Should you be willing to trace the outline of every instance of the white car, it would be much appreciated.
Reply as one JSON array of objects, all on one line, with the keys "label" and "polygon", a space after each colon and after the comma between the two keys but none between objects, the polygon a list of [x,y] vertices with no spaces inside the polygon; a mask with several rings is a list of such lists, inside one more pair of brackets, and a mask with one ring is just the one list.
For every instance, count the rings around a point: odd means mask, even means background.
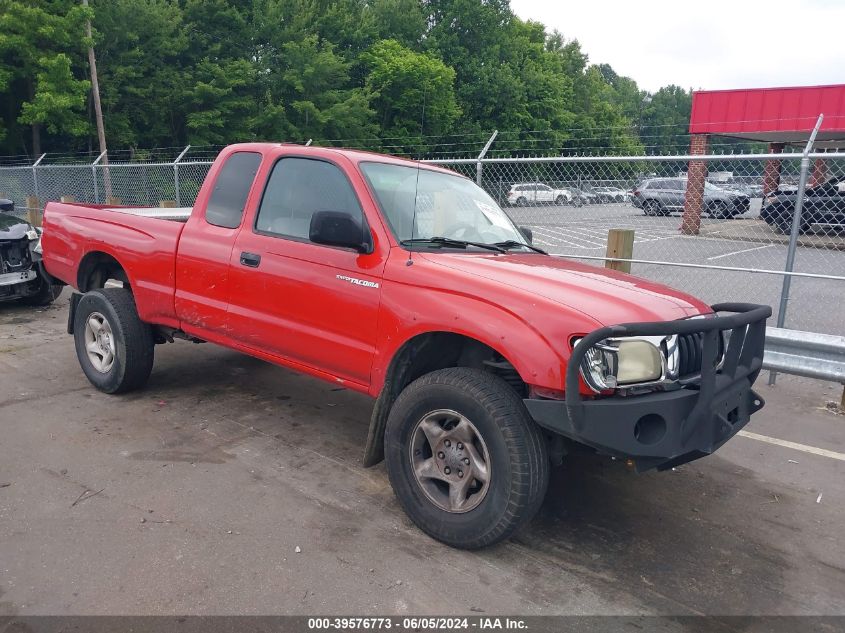
[{"label": "white car", "polygon": [[542,183],[521,183],[512,185],[507,195],[507,200],[510,205],[520,206],[524,206],[541,203],[562,205],[571,203],[573,199],[573,194],[567,189],[554,189]]}]

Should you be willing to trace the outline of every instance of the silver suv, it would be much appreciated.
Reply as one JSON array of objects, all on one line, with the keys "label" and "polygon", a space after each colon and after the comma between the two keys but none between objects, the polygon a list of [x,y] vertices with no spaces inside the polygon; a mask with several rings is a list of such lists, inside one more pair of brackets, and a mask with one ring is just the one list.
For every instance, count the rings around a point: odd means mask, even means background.
[{"label": "silver suv", "polygon": [[[645,180],[632,191],[632,204],[636,207],[642,209],[647,216],[668,215],[673,211],[683,211],[685,194],[687,183],[687,178],[651,178]],[[750,204],[749,196],[740,192],[723,189],[705,181],[704,196],[704,211],[712,217],[725,219],[734,217],[742,214],[749,210]]]}]

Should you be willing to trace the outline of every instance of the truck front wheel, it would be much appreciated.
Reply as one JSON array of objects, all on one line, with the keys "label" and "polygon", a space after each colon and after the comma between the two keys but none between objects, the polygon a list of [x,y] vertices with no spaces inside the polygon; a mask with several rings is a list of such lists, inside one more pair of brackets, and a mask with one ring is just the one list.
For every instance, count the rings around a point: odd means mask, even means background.
[{"label": "truck front wheel", "polygon": [[500,378],[480,370],[465,368],[449,368],[429,373],[412,383],[398,397],[389,415],[385,435],[385,455],[389,478],[402,507],[417,526],[436,539],[456,548],[475,549],[491,545],[507,538],[532,518],[541,505],[548,485],[549,465],[546,442],[515,391]]},{"label": "truck front wheel", "polygon": [[110,394],[126,392],[139,388],[145,384],[152,370],[154,354],[154,338],[150,326],[140,320],[132,294],[127,288],[104,288],[85,293],[77,304],[73,323],[75,344],[78,360],[87,378],[99,390]]}]

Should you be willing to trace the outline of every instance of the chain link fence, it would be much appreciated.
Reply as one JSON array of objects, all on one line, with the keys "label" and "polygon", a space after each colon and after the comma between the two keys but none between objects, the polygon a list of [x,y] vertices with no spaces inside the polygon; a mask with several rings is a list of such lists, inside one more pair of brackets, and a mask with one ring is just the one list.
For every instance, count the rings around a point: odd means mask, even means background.
[{"label": "chain link fence", "polygon": [[[551,253],[595,266],[605,266],[608,230],[633,229],[634,247],[630,260],[632,274],[682,289],[708,302],[745,301],[772,304],[778,323],[790,328],[839,335],[845,328],[845,314],[840,307],[845,296],[845,153],[801,153],[682,156],[514,157],[442,158],[431,161],[477,181],[519,225],[531,227],[535,244]],[[212,162],[210,158],[190,159],[183,154],[169,162],[18,166],[0,168],[0,197],[13,198],[19,212],[68,196],[78,202],[143,206],[191,206]],[[802,206],[797,235],[790,236],[797,201]],[[783,302],[785,276],[791,279],[787,302]],[[804,196],[798,196],[802,173],[807,181]],[[791,252],[793,261],[791,271],[786,271]]]},{"label": "chain link fence", "polygon": [[[535,244],[554,254],[602,267],[606,261],[607,236],[610,229],[634,230],[634,249],[630,261],[632,274],[682,289],[708,302],[746,301],[770,304],[778,312],[785,274],[791,276],[790,300],[782,324],[790,328],[840,335],[845,327],[845,316],[840,307],[845,294],[845,154],[812,154],[791,275],[785,271],[801,169],[802,154],[775,155],[541,158],[482,159],[480,183],[519,225],[531,227]],[[691,223],[684,210],[689,208],[689,166],[691,161],[707,164],[699,215]],[[436,163],[479,180],[478,161],[441,161]]]}]

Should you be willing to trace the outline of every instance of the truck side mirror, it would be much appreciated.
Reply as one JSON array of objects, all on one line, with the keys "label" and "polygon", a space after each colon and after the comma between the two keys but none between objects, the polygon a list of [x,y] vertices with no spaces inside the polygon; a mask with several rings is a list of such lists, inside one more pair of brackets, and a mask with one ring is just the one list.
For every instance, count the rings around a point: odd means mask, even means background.
[{"label": "truck side mirror", "polygon": [[315,211],[310,219],[309,238],[312,242],[325,245],[352,248],[361,253],[370,254],[373,249],[372,239],[363,222],[346,211]]},{"label": "truck side mirror", "polygon": [[0,212],[14,213],[15,209],[14,203],[11,199],[0,198]]},{"label": "truck side mirror", "polygon": [[519,226],[518,229],[525,238],[529,244],[533,244],[533,232],[531,228],[524,226]]}]

